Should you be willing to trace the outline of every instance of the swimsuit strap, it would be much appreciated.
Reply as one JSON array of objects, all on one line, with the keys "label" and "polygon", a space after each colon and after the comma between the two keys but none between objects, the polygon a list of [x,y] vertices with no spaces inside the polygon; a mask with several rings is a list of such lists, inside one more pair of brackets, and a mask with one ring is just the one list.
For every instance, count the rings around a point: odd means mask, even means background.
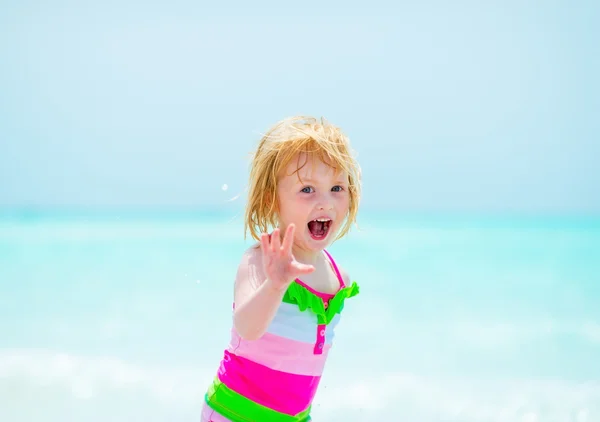
[{"label": "swimsuit strap", "polygon": [[345,284],[338,268],[332,256],[325,250],[323,250],[329,259],[333,267],[339,281],[341,289],[345,287]]}]

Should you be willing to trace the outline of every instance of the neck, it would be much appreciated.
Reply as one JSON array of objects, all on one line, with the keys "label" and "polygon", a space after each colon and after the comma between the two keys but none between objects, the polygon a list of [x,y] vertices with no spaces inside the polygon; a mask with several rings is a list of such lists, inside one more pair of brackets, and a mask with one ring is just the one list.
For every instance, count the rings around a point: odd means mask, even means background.
[{"label": "neck", "polygon": [[307,250],[300,247],[296,245],[293,245],[292,252],[296,260],[301,263],[306,264],[314,265],[318,259],[322,257],[322,251]]}]

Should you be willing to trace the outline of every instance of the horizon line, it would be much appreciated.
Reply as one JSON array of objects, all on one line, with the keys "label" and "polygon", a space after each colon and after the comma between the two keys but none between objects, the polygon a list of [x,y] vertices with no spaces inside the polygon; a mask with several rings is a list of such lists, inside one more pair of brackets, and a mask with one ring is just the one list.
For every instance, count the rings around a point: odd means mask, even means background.
[{"label": "horizon line", "polygon": [[[127,216],[148,214],[157,216],[164,215],[186,215],[227,214],[243,212],[244,207],[230,205],[226,206],[206,205],[191,206],[171,205],[72,205],[0,205],[0,216],[13,215],[29,216],[54,214],[59,215],[81,215],[81,216],[122,214]],[[400,217],[444,217],[449,218],[454,217],[463,218],[467,217],[490,218],[600,218],[600,211],[588,210],[552,210],[508,209],[503,210],[489,209],[421,208],[410,208],[362,206],[359,212],[374,215],[387,215],[394,214]]]}]

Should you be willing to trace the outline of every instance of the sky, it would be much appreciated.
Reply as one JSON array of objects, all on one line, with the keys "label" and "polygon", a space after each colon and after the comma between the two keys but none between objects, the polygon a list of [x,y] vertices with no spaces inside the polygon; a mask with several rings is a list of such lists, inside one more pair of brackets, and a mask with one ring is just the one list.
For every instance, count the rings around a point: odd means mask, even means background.
[{"label": "sky", "polygon": [[24,1],[0,5],[0,207],[161,208],[189,209],[226,206],[230,198],[244,193],[250,155],[262,132],[279,119],[296,114],[323,116],[345,130],[358,154],[363,172],[363,208],[407,211],[561,213],[600,214],[600,28],[600,6],[593,1],[371,2],[354,5],[348,2],[300,3],[230,1],[220,5],[188,1],[156,2],[126,1],[87,2]]}]

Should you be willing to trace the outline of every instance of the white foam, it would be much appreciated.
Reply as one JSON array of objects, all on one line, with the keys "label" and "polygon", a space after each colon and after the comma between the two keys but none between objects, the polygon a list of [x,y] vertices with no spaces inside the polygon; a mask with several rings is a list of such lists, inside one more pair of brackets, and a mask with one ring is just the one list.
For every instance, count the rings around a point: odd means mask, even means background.
[{"label": "white foam", "polygon": [[148,421],[167,421],[172,415],[175,419],[186,420],[197,419],[204,389],[208,386],[212,376],[208,370],[192,367],[157,368],[133,364],[109,357],[86,357],[41,350],[0,350],[0,391],[8,394],[0,394],[0,420],[25,422],[37,420],[54,421],[74,420],[97,421],[125,421],[139,418]]},{"label": "white foam", "polygon": [[520,380],[435,378],[418,376],[411,374],[391,374],[381,377],[366,377],[355,373],[355,381],[335,379],[324,385],[315,402],[315,420],[346,417],[350,420],[361,411],[363,416],[369,414],[369,420],[403,420],[481,422],[533,422],[600,421],[600,382],[580,382],[537,380]]},{"label": "white foam", "polygon": [[[42,350],[0,350],[0,420],[25,422],[42,420],[49,421],[79,420],[89,422],[110,420],[115,422],[135,420],[156,421],[197,420],[204,392],[214,375],[214,368],[172,366],[168,367],[157,367],[132,363],[109,357],[87,357]],[[357,421],[368,420],[417,420],[421,422],[447,421],[474,422],[561,422],[565,421],[588,422],[600,420],[600,383],[539,380],[514,380],[426,377],[409,374],[366,374],[359,366],[344,374],[327,373],[316,399],[314,409],[315,420]]]}]

